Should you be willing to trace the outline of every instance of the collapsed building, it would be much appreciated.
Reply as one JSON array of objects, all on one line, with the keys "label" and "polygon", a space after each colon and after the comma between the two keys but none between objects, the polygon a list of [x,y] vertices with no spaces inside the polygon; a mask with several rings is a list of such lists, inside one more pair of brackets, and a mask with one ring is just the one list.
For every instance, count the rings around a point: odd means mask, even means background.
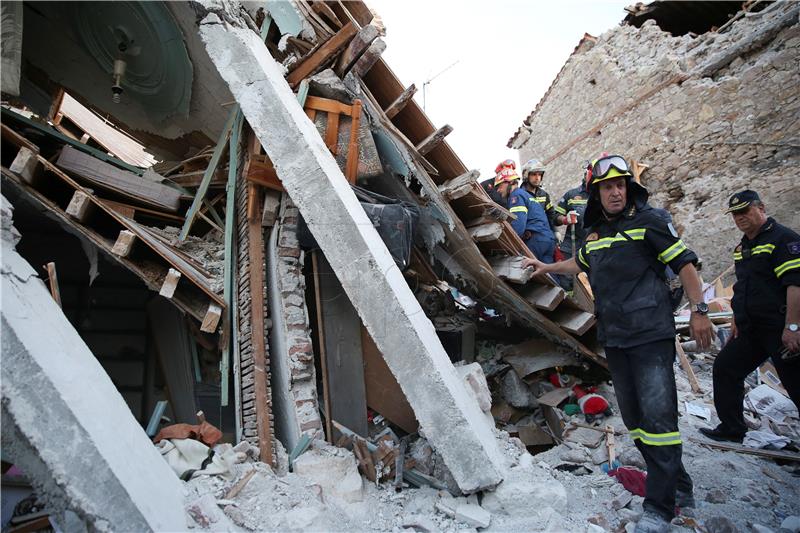
[{"label": "collapsed building", "polygon": [[[570,374],[595,384],[607,378],[602,349],[596,342],[591,292],[580,282],[569,295],[550,278],[535,278],[519,264],[531,253],[510,226],[511,212],[493,203],[446,141],[451,126],[435,127],[383,59],[383,23],[363,2],[288,2],[3,2],[2,190],[3,194],[3,462],[23,473],[56,522],[67,528],[185,530],[180,484],[150,442],[165,423],[214,424],[224,439],[276,471],[314,468],[309,449],[322,441],[352,450],[369,481],[429,487],[466,495],[495,490],[510,502],[533,493],[508,471],[506,453],[496,427],[519,439],[521,448],[539,452],[563,440],[566,423],[560,408],[571,392],[550,382]],[[798,18],[782,7],[732,26],[731,36],[750,23],[781,26],[768,37],[789,42]],[[549,175],[564,176],[555,186],[571,187],[566,155],[563,170],[553,148]],[[567,497],[541,483],[543,508],[564,506]],[[647,23],[613,30],[638,40],[658,31]],[[512,142],[523,150],[549,152],[524,130]],[[551,88],[555,89],[592,39],[586,38]],[[645,181],[659,175],[649,152],[636,158],[650,165]],[[189,512],[199,528],[213,512]],[[71,435],[72,448],[47,435]],[[546,140],[560,147],[558,131]]]}]

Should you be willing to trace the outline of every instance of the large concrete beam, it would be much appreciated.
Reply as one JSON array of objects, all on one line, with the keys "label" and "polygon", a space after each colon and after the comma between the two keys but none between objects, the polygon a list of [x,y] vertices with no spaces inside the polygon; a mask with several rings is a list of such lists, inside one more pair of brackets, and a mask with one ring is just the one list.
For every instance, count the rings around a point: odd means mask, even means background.
[{"label": "large concrete beam", "polygon": [[200,33],[209,54],[275,166],[284,187],[299,209],[350,299],[408,399],[429,441],[442,456],[462,491],[471,492],[497,485],[501,480],[502,458],[491,427],[485,421],[476,402],[468,395],[439,341],[433,328],[313,124],[307,117],[284,79],[283,71],[254,32],[222,22],[216,14],[211,13],[200,23]]},{"label": "large concrete beam", "polygon": [[149,440],[100,364],[70,324],[32,268],[13,248],[19,237],[11,225],[11,206],[1,197],[3,218],[2,245],[2,437],[3,459],[17,464],[30,479],[39,497],[43,499],[66,531],[90,530],[105,531],[180,531],[186,529],[181,483]]}]

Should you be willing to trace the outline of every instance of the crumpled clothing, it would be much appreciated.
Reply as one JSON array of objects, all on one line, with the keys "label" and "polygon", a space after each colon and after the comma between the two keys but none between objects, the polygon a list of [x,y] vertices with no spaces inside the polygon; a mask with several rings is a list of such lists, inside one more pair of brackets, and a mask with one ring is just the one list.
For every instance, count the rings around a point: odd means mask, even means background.
[{"label": "crumpled clothing", "polygon": [[781,449],[788,445],[791,441],[788,437],[777,435],[769,431],[759,430],[752,430],[747,432],[743,440],[743,445],[754,448],[773,449]]},{"label": "crumpled clothing", "polygon": [[197,440],[210,447],[212,447],[219,442],[222,437],[222,432],[210,423],[204,421],[198,425],[186,424],[185,423],[175,424],[162,428],[153,440],[154,444],[164,439],[192,439]]},{"label": "crumpled clothing", "polygon": [[217,447],[218,453],[197,440],[187,439],[164,439],[156,444],[157,449],[170,466],[182,480],[187,481],[192,478],[202,475],[219,475],[228,480],[233,480],[235,476],[233,472],[233,465],[239,462],[237,455],[230,444],[221,445]]},{"label": "crumpled clothing", "polygon": [[646,481],[647,473],[638,469],[631,467],[619,467],[609,472],[609,476],[616,477],[617,481],[621,483],[626,490],[637,496],[646,497]]}]

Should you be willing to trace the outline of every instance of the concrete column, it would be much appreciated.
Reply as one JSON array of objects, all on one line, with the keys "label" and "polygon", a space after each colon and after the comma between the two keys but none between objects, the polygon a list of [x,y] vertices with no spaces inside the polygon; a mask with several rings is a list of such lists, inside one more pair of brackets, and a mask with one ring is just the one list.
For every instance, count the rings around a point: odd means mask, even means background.
[{"label": "concrete column", "polygon": [[313,124],[306,116],[284,78],[283,69],[269,54],[266,47],[252,30],[223,23],[213,11],[200,23],[200,34],[211,59],[230,89],[273,163],[284,186],[303,216],[346,292],[407,397],[430,442],[442,456],[462,491],[471,492],[497,485],[501,480],[501,455],[491,427],[486,423],[475,400],[468,395],[439,341],[433,328]]},{"label": "concrete column", "polygon": [[37,492],[55,512],[65,530],[76,531],[76,521],[84,523],[88,530],[107,531],[180,531],[186,529],[181,483],[149,440],[100,364],[68,321],[30,265],[14,250],[18,235],[11,225],[11,205],[1,196],[2,206],[2,384],[2,443],[4,459],[15,463],[25,472]]}]

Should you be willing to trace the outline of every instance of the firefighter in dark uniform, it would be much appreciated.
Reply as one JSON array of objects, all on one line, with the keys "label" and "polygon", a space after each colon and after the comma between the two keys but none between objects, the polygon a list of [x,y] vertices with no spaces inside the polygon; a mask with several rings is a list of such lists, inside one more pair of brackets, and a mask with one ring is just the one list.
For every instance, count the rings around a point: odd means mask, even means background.
[{"label": "firefighter in dark uniform", "polygon": [[701,283],[694,265],[698,258],[682,241],[672,225],[647,204],[648,191],[634,181],[624,158],[613,155],[597,159],[592,166],[592,176],[588,187],[589,197],[583,223],[589,232],[585,242],[570,260],[547,265],[535,260],[525,260],[540,273],[575,274],[582,270],[587,273],[595,298],[598,322],[598,339],[604,346],[621,414],[634,442],[646,461],[648,473],[643,515],[635,530],[641,532],[667,532],[676,507],[693,507],[692,482],[683,465],[681,439],[678,429],[677,395],[673,369],[675,354],[675,326],[667,286],[664,282],[664,266],[668,265],[680,276],[692,306],[690,330],[702,349],[711,345],[712,327],[707,315],[708,307],[702,303]]},{"label": "firefighter in dark uniform", "polygon": [[526,188],[533,198],[543,209],[546,215],[551,231],[555,232],[555,210],[548,192],[541,186],[546,169],[543,163],[537,159],[531,159],[522,166],[522,186]]},{"label": "firefighter in dark uniform", "polygon": [[714,429],[700,428],[701,432],[709,438],[741,442],[747,430],[743,417],[744,379],[770,357],[790,398],[800,408],[800,235],[766,215],[765,208],[757,193],[751,190],[745,190],[730,197],[727,212],[731,213],[735,224],[744,234],[733,253],[736,277],[732,302],[734,321],[731,338],[714,361],[713,376],[715,408],[721,423]]}]

